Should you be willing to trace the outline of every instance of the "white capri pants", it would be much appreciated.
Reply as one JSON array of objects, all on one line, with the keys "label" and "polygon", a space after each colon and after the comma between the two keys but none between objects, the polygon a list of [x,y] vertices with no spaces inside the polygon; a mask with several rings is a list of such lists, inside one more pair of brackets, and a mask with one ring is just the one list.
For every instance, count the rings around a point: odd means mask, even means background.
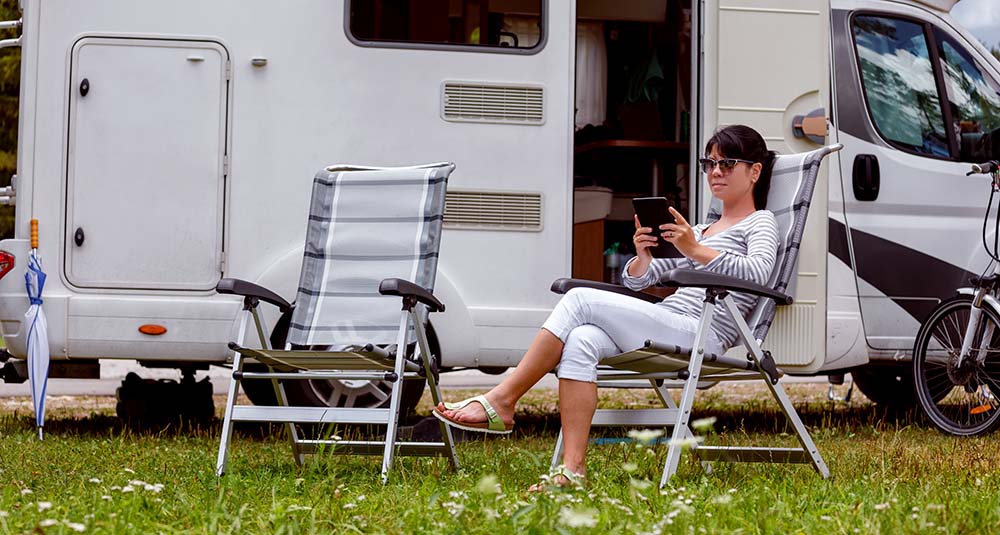
[{"label": "white capri pants", "polygon": [[[646,340],[691,347],[700,321],[696,318],[685,316],[659,305],[616,293],[588,288],[574,288],[564,295],[542,327],[560,339],[565,344],[556,372],[557,378],[596,383],[598,364],[602,359],[643,347]],[[706,344],[706,352],[722,354],[717,337],[710,331]]]}]

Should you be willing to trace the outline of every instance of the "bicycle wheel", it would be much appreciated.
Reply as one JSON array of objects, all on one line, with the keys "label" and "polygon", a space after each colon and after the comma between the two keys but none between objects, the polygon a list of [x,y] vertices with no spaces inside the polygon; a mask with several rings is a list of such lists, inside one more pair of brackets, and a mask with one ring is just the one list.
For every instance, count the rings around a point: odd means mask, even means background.
[{"label": "bicycle wheel", "polygon": [[970,296],[959,296],[942,302],[921,326],[916,339],[913,356],[914,385],[921,407],[935,426],[944,433],[960,436],[973,436],[987,433],[1000,424],[1000,318],[991,308],[984,308],[968,357],[959,364],[958,359],[967,327],[969,323],[972,300]]}]

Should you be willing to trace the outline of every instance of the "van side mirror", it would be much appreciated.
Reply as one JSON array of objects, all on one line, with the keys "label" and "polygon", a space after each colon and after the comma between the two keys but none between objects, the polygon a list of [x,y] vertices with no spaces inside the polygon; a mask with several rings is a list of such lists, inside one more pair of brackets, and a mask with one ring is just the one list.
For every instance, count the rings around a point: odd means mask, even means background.
[{"label": "van side mirror", "polygon": [[989,160],[996,160],[1000,159],[1000,127],[990,132],[974,132],[962,133],[960,139],[960,160],[977,163]]}]

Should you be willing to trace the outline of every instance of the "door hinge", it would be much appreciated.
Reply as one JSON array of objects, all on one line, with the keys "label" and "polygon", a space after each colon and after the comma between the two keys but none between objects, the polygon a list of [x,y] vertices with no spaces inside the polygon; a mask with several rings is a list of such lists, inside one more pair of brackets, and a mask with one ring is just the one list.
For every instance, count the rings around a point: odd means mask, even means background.
[{"label": "door hinge", "polygon": [[222,251],[224,252],[220,252],[219,267],[220,272],[225,273],[226,269],[227,260],[227,256],[226,252]]},{"label": "door hinge", "polygon": [[226,81],[230,81],[232,76],[232,62],[228,59],[225,64],[225,79]]}]

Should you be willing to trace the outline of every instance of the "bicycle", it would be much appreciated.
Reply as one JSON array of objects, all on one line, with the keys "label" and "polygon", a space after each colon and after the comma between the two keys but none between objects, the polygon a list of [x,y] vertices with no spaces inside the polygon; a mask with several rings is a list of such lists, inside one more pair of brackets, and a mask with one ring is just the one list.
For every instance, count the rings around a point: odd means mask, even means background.
[{"label": "bicycle", "polygon": [[992,161],[975,165],[967,175],[980,174],[990,175],[992,180],[990,197],[983,223],[983,244],[992,260],[984,272],[993,270],[991,275],[971,278],[972,287],[959,288],[956,296],[939,303],[920,327],[915,340],[912,363],[916,393],[921,407],[934,426],[944,433],[959,436],[979,436],[990,432],[1000,425],[1000,294],[1000,209],[998,201],[992,249],[988,243],[987,229],[994,197],[1000,190],[1000,162]]}]

